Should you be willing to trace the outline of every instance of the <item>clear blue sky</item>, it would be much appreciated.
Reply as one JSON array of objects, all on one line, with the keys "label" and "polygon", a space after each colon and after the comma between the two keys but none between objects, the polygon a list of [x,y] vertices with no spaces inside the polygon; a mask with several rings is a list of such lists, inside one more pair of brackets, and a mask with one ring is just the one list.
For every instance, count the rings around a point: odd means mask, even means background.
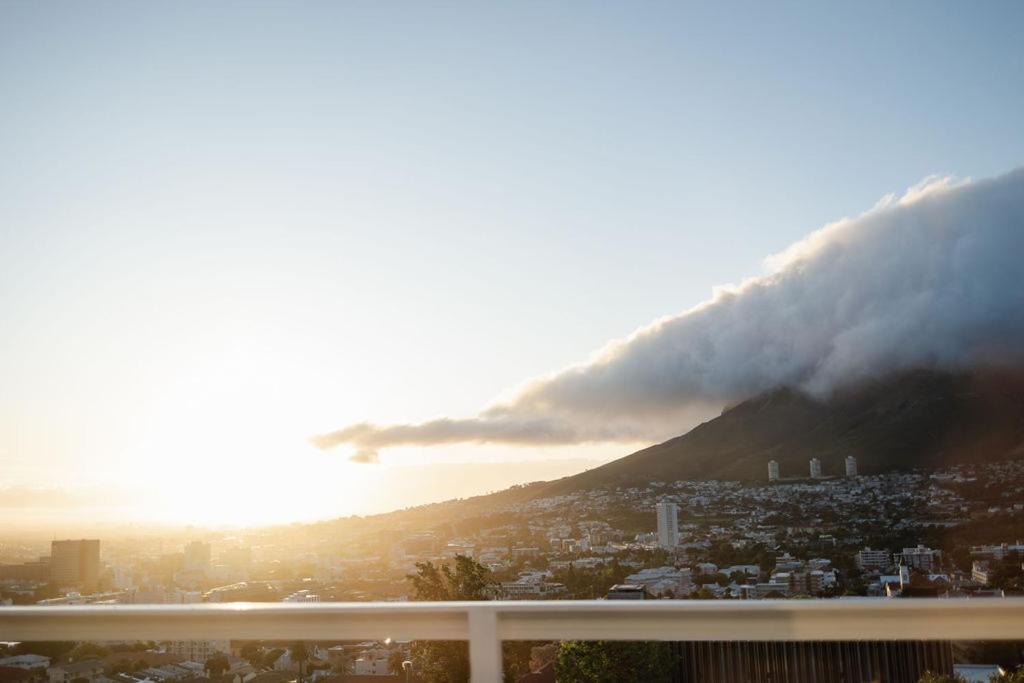
[{"label": "clear blue sky", "polygon": [[[307,434],[359,420],[404,421],[472,413],[509,385],[583,359],[607,340],[702,301],[713,286],[760,273],[762,259],[829,221],[865,210],[882,196],[937,173],[984,178],[1024,164],[1024,3],[816,3],[468,3],[290,2],[51,3],[0,3],[0,469],[0,485],[151,477],[159,467],[233,475],[241,460],[269,467],[295,443],[295,463],[320,468],[333,457],[306,449]],[[422,458],[516,458],[507,448],[422,454]],[[587,457],[588,449],[551,450],[541,457]]]}]

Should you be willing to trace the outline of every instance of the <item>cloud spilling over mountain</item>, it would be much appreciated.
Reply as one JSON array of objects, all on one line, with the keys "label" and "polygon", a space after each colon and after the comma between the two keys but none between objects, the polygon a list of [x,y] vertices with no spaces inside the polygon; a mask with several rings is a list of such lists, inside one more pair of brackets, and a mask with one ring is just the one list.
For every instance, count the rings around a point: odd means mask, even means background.
[{"label": "cloud spilling over mountain", "polygon": [[660,439],[713,414],[724,406],[779,386],[797,387],[820,397],[854,383],[913,368],[957,370],[978,366],[1024,366],[1024,168],[994,179],[963,183],[931,178],[898,197],[889,195],[863,215],[829,224],[768,261],[769,273],[735,286],[719,288],[711,300],[681,314],[665,317],[602,349],[586,362],[529,382],[474,417],[385,426],[361,423],[313,438],[322,449],[348,443],[358,449],[364,461],[372,460],[370,454],[388,446],[488,442],[528,445]]}]

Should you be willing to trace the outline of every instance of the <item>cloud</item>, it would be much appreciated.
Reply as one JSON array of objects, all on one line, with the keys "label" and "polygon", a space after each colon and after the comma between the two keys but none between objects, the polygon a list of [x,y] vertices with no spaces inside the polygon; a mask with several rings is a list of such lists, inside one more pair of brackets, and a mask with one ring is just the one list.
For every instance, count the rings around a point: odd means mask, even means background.
[{"label": "cloud", "polygon": [[687,311],[663,318],[605,346],[586,362],[524,384],[474,417],[395,425],[356,424],[312,439],[322,449],[347,444],[374,452],[390,446],[496,442],[523,446],[660,439],[675,434],[726,405],[779,386],[793,386],[820,395],[851,384],[899,370],[922,367],[956,370],[982,364],[1024,365],[1024,168],[997,178],[975,182],[930,177],[901,196],[888,195],[864,215],[831,223],[766,261],[767,274],[715,290],[713,298]]},{"label": "cloud", "polygon": [[366,464],[377,464],[379,461],[379,455],[376,450],[368,448],[362,448],[349,457],[349,461],[353,463]]},{"label": "cloud", "polygon": [[[590,441],[610,441],[622,439],[622,429],[580,431],[566,422],[548,419],[517,419],[514,415],[500,415],[459,420],[444,418],[414,425],[398,425],[380,426],[369,423],[360,423],[332,432],[315,436],[310,441],[319,448],[326,449],[342,444],[357,444],[361,448],[349,459],[355,462],[374,462],[377,456],[377,449],[392,446],[410,445],[429,446],[467,442],[498,442],[525,446],[538,445],[562,445]],[[633,436],[640,437],[639,431]]]}]

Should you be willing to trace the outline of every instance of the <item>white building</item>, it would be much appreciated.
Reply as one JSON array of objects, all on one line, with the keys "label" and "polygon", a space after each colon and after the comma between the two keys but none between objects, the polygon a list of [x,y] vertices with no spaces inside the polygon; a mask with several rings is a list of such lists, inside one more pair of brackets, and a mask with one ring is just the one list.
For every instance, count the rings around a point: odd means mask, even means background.
[{"label": "white building", "polygon": [[768,464],[768,480],[771,482],[779,480],[780,476],[779,464],[776,460],[771,460]]},{"label": "white building", "polygon": [[39,669],[45,669],[50,666],[51,660],[49,657],[33,654],[24,654],[4,658],[0,658],[0,667],[12,667],[26,670]]},{"label": "white building", "polygon": [[787,577],[785,581],[777,581],[763,582],[755,584],[749,584],[740,586],[741,593],[744,599],[763,599],[772,594],[777,594],[787,598],[791,589]]},{"label": "white building", "polygon": [[674,503],[664,501],[657,504],[657,525],[658,545],[663,548],[673,548],[677,546],[679,541],[678,524],[678,506]]},{"label": "white building", "polygon": [[973,580],[983,585],[988,585],[992,577],[992,571],[989,562],[984,560],[976,560],[972,562],[972,580]]},{"label": "white building", "polygon": [[317,603],[321,602],[320,596],[309,590],[299,590],[282,599],[282,602],[291,603]]},{"label": "white building", "polygon": [[891,556],[888,551],[882,550],[873,550],[869,548],[865,548],[858,552],[856,558],[856,564],[861,571],[885,571],[891,564]]},{"label": "white building", "polygon": [[999,545],[988,545],[972,546],[970,551],[971,557],[1001,561],[1011,553],[1015,553],[1024,555],[1024,543],[1018,541],[1013,544],[1003,543]]},{"label": "white building", "polygon": [[184,641],[172,641],[167,644],[167,652],[180,656],[189,661],[204,663],[210,658],[217,654],[222,654],[230,651],[230,642],[225,640],[188,640]]},{"label": "white building", "polygon": [[358,676],[389,676],[392,672],[390,671],[388,659],[386,651],[382,654],[378,651],[375,651],[366,653],[355,660],[352,664],[352,674]]},{"label": "white building", "polygon": [[543,599],[557,596],[565,593],[565,585],[561,583],[548,581],[552,574],[548,571],[530,571],[521,573],[516,581],[508,582],[502,582],[500,586],[502,598],[512,600],[535,599]]},{"label": "white building", "polygon": [[810,477],[814,479],[818,479],[822,478],[822,472],[821,461],[817,458],[812,458],[809,462]]},{"label": "white building", "polygon": [[645,568],[638,572],[625,577],[625,583],[643,586],[652,596],[659,597],[670,594],[677,598],[685,595],[692,591],[693,587],[690,569],[679,569],[669,566],[655,568]]},{"label": "white building", "polygon": [[938,567],[941,562],[941,551],[931,549],[920,545],[915,548],[903,548],[902,559],[904,565],[915,568],[927,573],[934,571]]},{"label": "white building", "polygon": [[845,473],[847,477],[854,477],[858,476],[857,467],[857,462],[855,457],[851,456],[847,456],[845,460]]}]

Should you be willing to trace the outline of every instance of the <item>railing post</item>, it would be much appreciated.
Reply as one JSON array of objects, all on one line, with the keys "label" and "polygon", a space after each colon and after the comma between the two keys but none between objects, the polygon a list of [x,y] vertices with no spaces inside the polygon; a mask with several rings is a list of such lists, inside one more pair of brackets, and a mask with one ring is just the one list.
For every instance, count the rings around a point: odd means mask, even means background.
[{"label": "railing post", "polygon": [[470,676],[472,683],[499,683],[502,679],[502,651],[497,622],[498,616],[496,607],[480,605],[468,607]]}]

